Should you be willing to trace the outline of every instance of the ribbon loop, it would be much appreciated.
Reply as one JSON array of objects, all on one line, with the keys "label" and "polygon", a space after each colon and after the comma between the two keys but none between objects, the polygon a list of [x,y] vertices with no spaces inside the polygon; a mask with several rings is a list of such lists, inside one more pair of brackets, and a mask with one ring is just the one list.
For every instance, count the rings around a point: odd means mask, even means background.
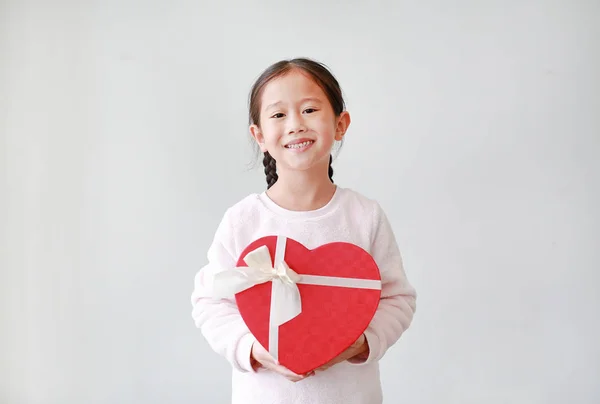
[{"label": "ribbon loop", "polygon": [[232,270],[226,270],[215,275],[213,285],[213,297],[230,297],[256,285],[272,281],[273,285],[272,290],[272,302],[276,303],[271,308],[271,321],[274,325],[278,326],[292,319],[301,313],[301,304],[300,293],[296,284],[301,278],[296,272],[291,269],[285,261],[281,261],[276,266],[272,266],[270,252],[266,246],[262,246],[246,254],[244,261],[249,267],[237,267]]}]

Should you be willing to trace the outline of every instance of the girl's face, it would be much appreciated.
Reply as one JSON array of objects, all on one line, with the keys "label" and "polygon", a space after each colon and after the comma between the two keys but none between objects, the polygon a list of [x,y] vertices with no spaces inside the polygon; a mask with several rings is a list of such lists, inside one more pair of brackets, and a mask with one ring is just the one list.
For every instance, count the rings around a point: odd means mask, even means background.
[{"label": "girl's face", "polygon": [[322,167],[326,173],[334,140],[341,141],[351,120],[346,110],[337,118],[324,91],[306,74],[296,68],[287,74],[271,81],[264,88],[261,100],[260,125],[251,125],[250,132],[259,145],[262,152],[268,151],[276,161],[278,171],[303,171]]}]

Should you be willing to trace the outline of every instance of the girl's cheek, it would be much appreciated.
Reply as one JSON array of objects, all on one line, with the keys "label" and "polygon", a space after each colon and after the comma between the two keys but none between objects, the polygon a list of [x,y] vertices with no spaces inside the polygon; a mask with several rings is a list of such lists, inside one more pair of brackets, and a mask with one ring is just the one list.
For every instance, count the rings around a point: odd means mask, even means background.
[{"label": "girl's cheek", "polygon": [[269,131],[274,131],[278,129],[281,125],[281,123],[279,122],[271,121],[273,122],[269,122],[267,126]]}]

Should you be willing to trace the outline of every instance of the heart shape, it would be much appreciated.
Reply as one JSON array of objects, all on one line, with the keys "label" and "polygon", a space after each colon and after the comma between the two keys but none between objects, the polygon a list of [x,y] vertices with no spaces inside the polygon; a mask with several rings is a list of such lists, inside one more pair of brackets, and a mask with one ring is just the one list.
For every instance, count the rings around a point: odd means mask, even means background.
[{"label": "heart shape", "polygon": [[[278,356],[280,364],[298,374],[305,374],[323,365],[340,354],[359,338],[368,326],[377,309],[381,295],[381,290],[332,286],[312,285],[298,283],[302,304],[302,313],[279,327],[279,343]],[[379,270],[372,256],[363,249],[353,244],[342,242],[327,243],[311,250],[295,240],[287,238],[284,259],[291,269],[301,275],[310,275],[381,280]],[[254,286],[236,294],[236,301],[241,315],[249,329],[264,349],[269,350],[269,324],[271,300],[271,281]],[[266,246],[274,258],[277,242],[277,236],[268,236],[258,239],[247,246],[241,254],[237,263],[238,268],[247,266],[244,261],[245,255],[261,246]]]}]

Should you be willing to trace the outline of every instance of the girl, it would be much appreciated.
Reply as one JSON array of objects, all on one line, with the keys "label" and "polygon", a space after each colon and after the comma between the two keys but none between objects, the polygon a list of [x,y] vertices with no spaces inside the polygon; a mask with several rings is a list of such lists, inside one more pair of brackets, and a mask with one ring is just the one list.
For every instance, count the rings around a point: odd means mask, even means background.
[{"label": "girl", "polygon": [[[416,293],[406,278],[400,253],[390,224],[379,204],[355,191],[334,184],[331,151],[335,143],[342,141],[350,123],[339,83],[323,64],[307,59],[292,59],[278,62],[266,69],[253,86],[249,102],[250,134],[263,155],[267,185],[266,191],[249,195],[226,210],[208,252],[208,264],[196,274],[192,300],[194,322],[213,349],[227,359],[232,366],[232,402],[248,404],[283,403],[311,403],[375,404],[383,402],[378,362],[410,325],[415,311]],[[300,376],[278,364],[251,334],[232,299],[211,299],[211,277],[217,272],[234,267],[242,250],[253,241],[264,236],[278,234],[283,228],[287,236],[312,249],[329,242],[342,241],[356,244],[370,253],[379,267],[382,281],[381,300],[375,315],[365,332],[355,343],[338,357],[314,372]]]}]

